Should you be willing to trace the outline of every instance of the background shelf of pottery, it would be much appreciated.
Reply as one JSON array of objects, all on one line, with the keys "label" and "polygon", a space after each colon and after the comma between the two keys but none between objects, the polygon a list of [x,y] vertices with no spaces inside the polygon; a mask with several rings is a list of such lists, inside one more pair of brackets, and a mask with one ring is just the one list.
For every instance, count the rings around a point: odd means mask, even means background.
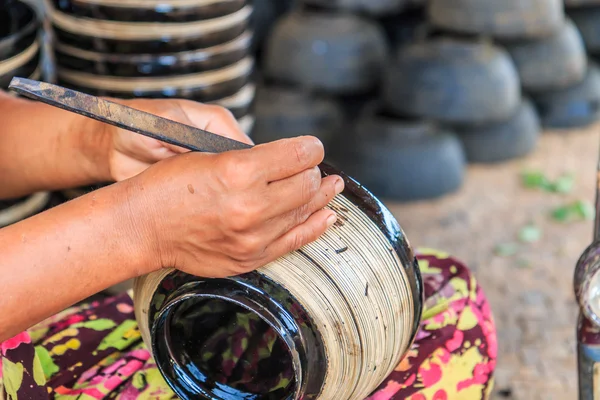
[{"label": "background shelf of pottery", "polygon": [[[4,89],[13,75],[43,78],[87,93],[123,98],[183,98],[226,106],[257,143],[306,134],[317,136],[327,145],[327,161],[345,170],[381,198],[400,201],[432,199],[460,190],[468,163],[493,164],[523,157],[535,150],[541,131],[584,127],[599,120],[600,72],[593,58],[600,53],[600,7],[587,0],[513,0],[507,1],[467,0],[225,0],[209,2],[194,0],[49,0],[45,2],[4,0],[0,38],[0,83]],[[30,3],[40,10],[42,23],[29,23]]]}]

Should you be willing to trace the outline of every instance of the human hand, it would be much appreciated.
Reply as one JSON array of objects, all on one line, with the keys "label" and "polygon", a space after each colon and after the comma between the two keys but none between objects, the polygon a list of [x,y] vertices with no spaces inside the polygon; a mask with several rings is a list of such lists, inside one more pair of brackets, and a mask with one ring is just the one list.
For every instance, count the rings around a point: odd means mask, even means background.
[{"label": "human hand", "polygon": [[164,160],[127,182],[130,206],[133,211],[132,220],[136,222],[138,235],[147,246],[149,268],[144,274],[163,267],[173,267],[194,275],[206,277],[225,277],[249,272],[315,240],[336,221],[336,213],[324,208],[344,187],[342,178],[334,175],[322,178],[318,165],[324,158],[323,144],[314,137],[300,137],[268,143],[245,150],[232,151],[219,154],[190,153]]},{"label": "human hand", "polygon": [[[132,100],[110,99],[108,100],[119,103],[172,120],[206,130],[213,133],[246,143],[253,144],[248,136],[241,130],[232,114],[226,109],[220,106],[203,104],[188,100],[172,99],[136,99]],[[111,125],[104,125],[110,138],[106,155],[108,170],[111,180],[120,181],[139,174],[153,164],[168,157],[188,151],[187,149],[165,143],[127,130],[118,128]]]}]

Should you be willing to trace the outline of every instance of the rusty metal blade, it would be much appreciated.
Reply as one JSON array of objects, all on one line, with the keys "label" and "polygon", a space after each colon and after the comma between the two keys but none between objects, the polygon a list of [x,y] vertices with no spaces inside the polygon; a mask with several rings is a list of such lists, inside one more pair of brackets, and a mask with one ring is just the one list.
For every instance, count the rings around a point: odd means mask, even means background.
[{"label": "rusty metal blade", "polygon": [[247,149],[252,146],[184,124],[90,95],[52,84],[19,77],[15,77],[11,81],[9,89],[23,96],[94,119],[168,143],[195,151],[217,153],[233,150]]}]

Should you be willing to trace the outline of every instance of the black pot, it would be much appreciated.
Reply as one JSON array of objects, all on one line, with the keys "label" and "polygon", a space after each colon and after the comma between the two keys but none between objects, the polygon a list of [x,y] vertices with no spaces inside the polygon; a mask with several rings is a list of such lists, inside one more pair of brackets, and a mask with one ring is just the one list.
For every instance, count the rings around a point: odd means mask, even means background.
[{"label": "black pot", "polygon": [[137,54],[156,54],[192,51],[222,44],[233,40],[241,35],[247,28],[252,11],[252,6],[246,6],[231,14],[208,20],[179,23],[127,22],[111,21],[76,17],[50,7],[48,11],[56,40],[60,43],[81,49],[102,53]]},{"label": "black pot", "polygon": [[42,192],[20,198],[7,200],[0,200],[0,228],[11,225],[41,212],[48,207],[51,201],[51,194],[47,192]]},{"label": "black pot", "polygon": [[85,71],[92,74],[126,77],[153,76],[166,76],[195,73],[223,68],[240,61],[249,54],[252,37],[252,32],[245,32],[233,41],[204,49],[164,54],[110,54],[84,50],[58,42],[54,46],[57,64],[67,69]]},{"label": "black pot", "polygon": [[[136,316],[145,342],[151,349],[163,377],[181,399],[205,398],[210,399],[254,398],[269,399],[315,399],[321,397],[366,398],[395,367],[409,349],[415,337],[422,312],[423,292],[419,268],[406,237],[388,210],[357,182],[342,174],[347,189],[329,205],[339,215],[338,224],[314,243],[252,273],[224,279],[205,279],[172,270],[163,270],[137,279],[134,285]],[[375,240],[366,245],[354,246],[361,241],[359,231]],[[320,165],[323,174],[340,173],[325,165]],[[366,262],[360,255],[369,258],[372,253],[373,263]],[[363,222],[369,229],[359,228]]]},{"label": "black pot", "polygon": [[248,83],[238,92],[231,96],[223,98],[213,102],[213,104],[219,105],[228,109],[236,119],[240,119],[249,115],[250,110],[254,104],[256,88],[253,83]]},{"label": "black pot", "polygon": [[0,61],[0,89],[7,89],[13,77],[17,76],[22,77],[28,77],[34,79],[39,79],[41,54],[39,42],[34,41],[25,50],[10,58]]},{"label": "black pot", "polygon": [[79,17],[113,21],[166,23],[171,22],[188,22],[216,18],[228,15],[239,10],[246,5],[247,0],[220,0],[209,2],[203,2],[184,0],[159,1],[153,0],[129,0],[125,1],[119,0],[51,0],[53,7],[67,14]]},{"label": "black pot", "polygon": [[36,40],[40,23],[36,10],[26,3],[21,1],[11,0],[4,4],[0,8],[0,60],[4,60],[15,56],[26,50]]},{"label": "black pot", "polygon": [[235,94],[243,88],[249,81],[253,66],[252,58],[247,58],[235,64],[222,69],[195,74],[182,75],[170,77],[128,78],[109,76],[102,76],[70,70],[62,69],[58,70],[59,85],[67,87],[90,94],[98,96],[107,96],[121,98],[182,98],[204,102],[214,102]]}]

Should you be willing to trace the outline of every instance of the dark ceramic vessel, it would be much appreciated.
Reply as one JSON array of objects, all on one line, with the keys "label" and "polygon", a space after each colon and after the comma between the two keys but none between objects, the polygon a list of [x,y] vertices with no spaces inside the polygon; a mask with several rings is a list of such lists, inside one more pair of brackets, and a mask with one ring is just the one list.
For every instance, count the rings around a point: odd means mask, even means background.
[{"label": "dark ceramic vessel", "polygon": [[181,22],[188,22],[215,18],[227,15],[239,10],[246,4],[248,0],[219,0],[211,2],[204,2],[180,0],[170,1],[142,0],[126,1],[104,0],[50,0],[55,8],[73,16],[105,20],[135,22],[153,22],[158,23]]},{"label": "dark ceramic vessel", "polygon": [[200,102],[214,102],[236,94],[250,81],[251,70],[244,71],[236,74],[232,74],[216,82],[203,82],[200,80],[191,81],[180,85],[174,86],[161,84],[160,78],[156,78],[156,84],[151,88],[145,87],[120,89],[115,87],[104,86],[100,84],[94,85],[86,85],[85,82],[87,75],[79,75],[77,81],[66,75],[67,71],[63,70],[58,73],[58,84],[76,90],[97,96],[105,96],[121,98],[179,98],[188,99]]},{"label": "dark ceramic vessel", "polygon": [[[179,272],[173,272],[162,279],[154,293],[147,313],[154,357],[163,376],[180,398],[235,399],[317,399],[326,378],[327,363],[324,339],[305,309],[283,286],[256,272],[225,279],[205,279]],[[341,174],[347,184],[343,195],[362,210],[381,230],[402,262],[412,292],[414,315],[411,344],[416,334],[422,312],[423,292],[419,268],[409,244],[397,223],[386,208],[369,192],[348,176]],[[211,364],[207,361],[231,346],[240,329],[251,333],[247,343],[258,343],[265,338],[275,338],[267,353],[262,353],[259,364],[250,358],[252,352],[247,350],[241,355],[233,371],[225,371],[220,363]],[[320,165],[323,175],[340,174],[326,165]],[[231,347],[233,353],[237,354],[235,348]]]},{"label": "dark ceramic vessel", "polygon": [[0,60],[4,60],[13,57],[27,49],[37,38],[40,22],[36,11],[30,6],[24,2],[15,0],[8,0],[0,9]]},{"label": "dark ceramic vessel", "polygon": [[111,54],[84,50],[59,43],[54,44],[55,54],[57,63],[61,66],[73,70],[78,70],[100,75],[127,77],[152,76],[166,76],[195,73],[222,68],[240,61],[249,54],[252,37],[252,32],[246,32],[229,42],[208,48],[183,52],[164,54]]},{"label": "dark ceramic vessel", "polygon": [[0,228],[8,226],[30,217],[54,206],[57,203],[50,193],[46,192],[40,192],[28,196],[15,199],[0,200]]},{"label": "dark ceramic vessel", "polygon": [[237,120],[248,115],[255,104],[255,95],[256,89],[254,83],[250,82],[243,87],[240,91],[231,96],[219,100],[212,103],[227,108]]},{"label": "dark ceramic vessel", "polygon": [[33,41],[24,50],[10,58],[0,61],[0,89],[6,89],[14,76],[30,77],[35,79],[39,78],[38,74],[40,66],[41,60],[40,46],[38,41]]},{"label": "dark ceramic vessel", "polygon": [[211,20],[190,22],[186,23],[168,23],[160,24],[81,19],[52,9],[49,11],[55,37],[58,42],[81,49],[102,53],[137,54],[154,54],[171,53],[196,50],[219,45],[233,40],[241,35],[247,29],[252,11],[252,6],[247,6],[231,14]]}]

